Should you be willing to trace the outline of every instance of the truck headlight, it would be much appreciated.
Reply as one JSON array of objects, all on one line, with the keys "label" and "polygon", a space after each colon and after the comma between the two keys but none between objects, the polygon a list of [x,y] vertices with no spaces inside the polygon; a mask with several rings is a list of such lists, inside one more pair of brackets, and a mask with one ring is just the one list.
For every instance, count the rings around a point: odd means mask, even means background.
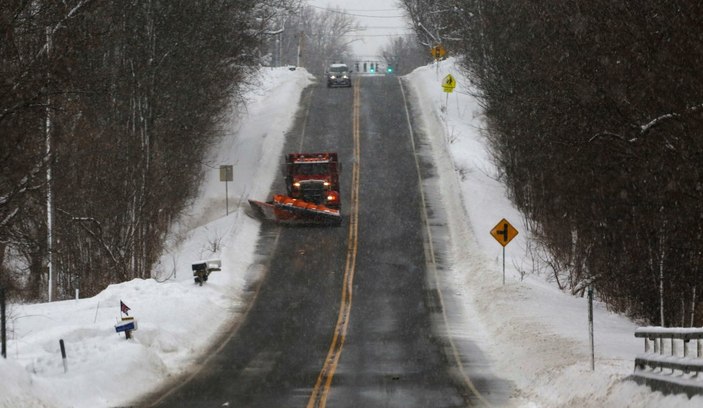
[{"label": "truck headlight", "polygon": [[300,188],[300,182],[297,182],[293,183],[293,186],[296,188]]},{"label": "truck headlight", "polygon": [[325,187],[329,187],[330,185],[331,184],[327,181],[324,181],[323,184]]}]

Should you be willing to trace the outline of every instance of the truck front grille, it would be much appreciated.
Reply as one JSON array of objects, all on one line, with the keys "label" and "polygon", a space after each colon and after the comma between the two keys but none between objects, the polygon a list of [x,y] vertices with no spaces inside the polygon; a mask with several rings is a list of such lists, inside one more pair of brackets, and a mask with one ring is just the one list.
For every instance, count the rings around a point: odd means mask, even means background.
[{"label": "truck front grille", "polygon": [[316,204],[322,204],[324,197],[324,185],[322,181],[305,181],[300,183],[300,189],[301,195],[303,200],[315,203]]}]

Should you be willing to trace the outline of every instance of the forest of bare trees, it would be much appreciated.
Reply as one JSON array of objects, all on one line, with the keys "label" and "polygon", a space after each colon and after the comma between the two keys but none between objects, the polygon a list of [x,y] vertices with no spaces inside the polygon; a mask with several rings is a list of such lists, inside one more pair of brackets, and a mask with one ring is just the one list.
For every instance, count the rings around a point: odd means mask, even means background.
[{"label": "forest of bare trees", "polygon": [[[54,271],[55,298],[66,298],[78,287],[84,295],[93,295],[109,283],[150,276],[150,267],[160,253],[164,235],[198,189],[203,153],[217,140],[220,120],[252,73],[263,63],[300,64],[317,73],[332,59],[348,59],[350,43],[344,38],[359,27],[345,14],[302,7],[293,0],[225,0],[123,1],[69,0],[60,2],[12,0],[0,4],[0,284],[29,300],[46,298],[49,261]],[[423,48],[442,43],[471,77],[487,117],[487,136],[513,201],[524,214],[535,244],[531,249],[561,288],[580,296],[589,283],[612,309],[661,325],[699,325],[703,323],[697,279],[703,260],[702,178],[698,166],[703,160],[703,76],[698,68],[703,61],[703,5],[693,1],[580,1],[400,0]]]},{"label": "forest of bare trees", "polygon": [[418,67],[424,65],[430,61],[430,54],[425,47],[418,43],[415,38],[409,38],[406,36],[398,36],[389,39],[389,42],[381,49],[381,55],[386,65],[392,67],[395,74],[400,75],[408,74]]},{"label": "forest of bare trees", "polygon": [[349,61],[352,57],[351,43],[356,40],[348,35],[357,31],[360,27],[353,17],[338,8],[331,8],[321,9],[310,6],[303,6],[294,13],[286,15],[279,21],[277,34],[270,37],[271,51],[270,60],[276,65],[299,65],[305,67],[308,72],[319,76],[323,74],[329,64],[335,61]]},{"label": "forest of bare trees", "polygon": [[168,228],[197,191],[203,153],[217,138],[219,121],[260,61],[261,48],[275,20],[295,7],[290,0],[249,1],[243,0],[96,1],[92,0],[42,1],[7,0],[0,5],[0,261],[0,284],[26,299],[46,299],[48,283],[48,267],[51,262],[54,281],[54,300],[68,297],[77,289],[90,296],[111,283],[150,276],[150,267],[160,254],[162,242]]},{"label": "forest of bare trees", "polygon": [[612,309],[657,324],[672,326],[703,325],[698,279],[703,261],[703,180],[699,167],[703,161],[703,52],[703,3],[688,0],[656,1],[597,0],[586,2],[571,0],[526,1],[454,0],[425,1],[401,0],[419,36],[426,42],[441,41],[452,53],[464,56],[460,63],[473,81],[487,115],[487,132],[495,158],[514,203],[525,215],[539,255],[560,287],[579,295],[589,283]]}]

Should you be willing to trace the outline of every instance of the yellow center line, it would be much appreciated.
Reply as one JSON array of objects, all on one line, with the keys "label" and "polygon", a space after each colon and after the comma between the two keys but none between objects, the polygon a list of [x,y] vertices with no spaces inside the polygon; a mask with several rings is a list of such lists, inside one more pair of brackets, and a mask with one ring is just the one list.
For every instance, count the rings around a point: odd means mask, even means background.
[{"label": "yellow center line", "polygon": [[304,152],[303,148],[308,120],[311,106],[311,101],[313,92],[315,88],[311,86],[311,89],[308,95],[306,103],[306,108],[302,126],[300,142],[298,152]]},{"label": "yellow center line", "polygon": [[353,281],[358,243],[358,224],[360,157],[360,93],[359,78],[354,84],[352,128],[354,149],[353,150],[352,180],[351,197],[351,209],[349,219],[349,228],[347,252],[345,270],[343,278],[342,297],[338,317],[330,347],[322,368],[318,376],[306,408],[324,408],[334,375],[340,359],[342,350],[349,325],[352,301]]}]

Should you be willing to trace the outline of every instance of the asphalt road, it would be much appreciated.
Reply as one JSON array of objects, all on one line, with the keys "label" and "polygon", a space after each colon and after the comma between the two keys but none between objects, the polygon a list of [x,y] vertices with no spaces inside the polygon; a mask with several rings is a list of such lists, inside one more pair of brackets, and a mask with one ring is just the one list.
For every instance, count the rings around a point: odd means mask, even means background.
[{"label": "asphalt road", "polygon": [[[429,278],[426,224],[417,172],[431,172],[431,164],[416,162],[400,82],[392,76],[360,78],[354,88],[326,89],[322,83],[305,90],[295,127],[289,134],[285,151],[338,151],[342,165],[343,224],[339,227],[283,227],[265,224],[259,241],[263,271],[260,283],[252,290],[249,308],[211,358],[192,378],[177,380],[153,400],[158,407],[457,407],[483,405],[497,382],[479,372],[484,363],[479,349],[473,351],[482,363],[472,366],[447,337],[441,334],[442,307],[441,294]],[[285,191],[281,181],[272,185],[272,192]],[[479,367],[478,381],[465,380],[476,372]]]}]

